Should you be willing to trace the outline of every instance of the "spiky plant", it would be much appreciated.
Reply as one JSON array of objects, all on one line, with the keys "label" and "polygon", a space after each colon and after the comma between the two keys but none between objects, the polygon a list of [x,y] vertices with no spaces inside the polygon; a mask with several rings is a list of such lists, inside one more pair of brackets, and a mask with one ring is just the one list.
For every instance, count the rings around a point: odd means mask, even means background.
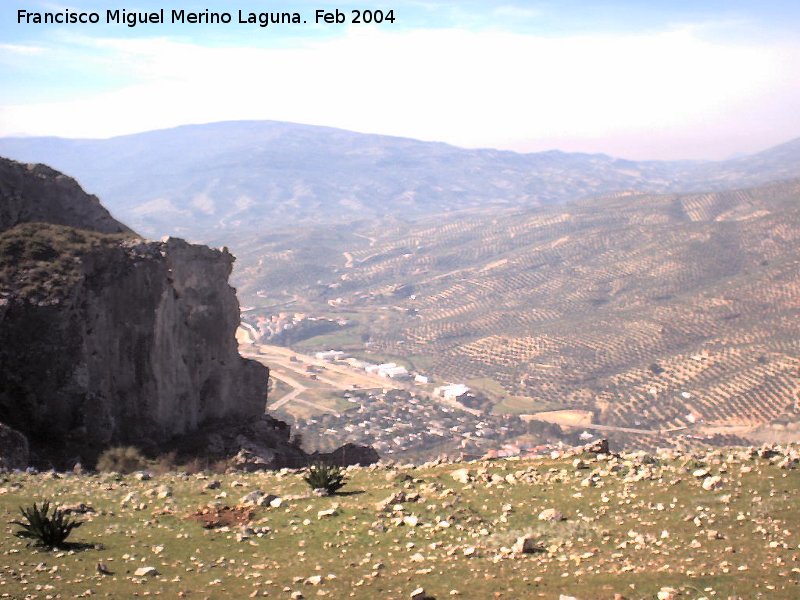
[{"label": "spiky plant", "polygon": [[306,474],[303,478],[306,483],[314,490],[324,490],[328,494],[333,494],[346,484],[346,480],[345,476],[340,467],[333,465],[329,465],[321,462],[310,466]]},{"label": "spiky plant", "polygon": [[25,521],[12,521],[12,523],[23,528],[15,532],[16,536],[35,540],[38,545],[53,548],[61,547],[70,534],[72,530],[82,525],[82,522],[70,519],[62,510],[55,508],[50,513],[50,501],[44,501],[40,507],[35,503],[29,508],[19,507]]}]

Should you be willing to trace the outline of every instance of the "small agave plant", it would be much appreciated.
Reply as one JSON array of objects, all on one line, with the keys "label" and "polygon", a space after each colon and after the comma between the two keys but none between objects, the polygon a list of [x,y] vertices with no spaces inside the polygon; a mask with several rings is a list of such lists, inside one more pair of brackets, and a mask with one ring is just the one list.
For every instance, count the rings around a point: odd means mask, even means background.
[{"label": "small agave plant", "polygon": [[319,491],[325,495],[333,494],[346,484],[346,480],[345,476],[340,467],[323,463],[317,463],[309,468],[303,479],[314,491]]},{"label": "small agave plant", "polygon": [[35,502],[31,508],[19,507],[24,521],[12,521],[12,523],[23,528],[15,532],[16,536],[35,540],[36,544],[42,546],[50,548],[57,548],[61,547],[74,529],[82,525],[80,521],[72,520],[61,510],[54,507],[51,513],[50,501],[44,501],[40,507]]}]

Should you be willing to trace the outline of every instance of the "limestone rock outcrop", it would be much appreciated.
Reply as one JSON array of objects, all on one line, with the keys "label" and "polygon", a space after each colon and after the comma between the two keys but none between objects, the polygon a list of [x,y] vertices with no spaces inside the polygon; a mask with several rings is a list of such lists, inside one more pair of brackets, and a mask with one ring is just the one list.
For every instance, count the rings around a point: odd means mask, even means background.
[{"label": "limestone rock outcrop", "polygon": [[9,427],[0,422],[0,469],[15,469],[27,467],[29,460],[29,446],[26,437],[19,432]]},{"label": "limestone rock outcrop", "polygon": [[158,242],[142,241],[113,219],[95,198],[83,193],[74,181],[46,167],[0,160],[0,421],[28,437],[34,456],[91,458],[110,445],[134,444],[144,449],[153,448],[218,419],[255,419],[264,413],[268,374],[266,367],[239,356],[234,334],[240,318],[235,290],[227,284],[234,259],[226,250],[216,250],[174,239]]},{"label": "limestone rock outcrop", "polygon": [[289,425],[264,414],[269,372],[265,365],[240,357],[234,333],[239,323],[239,305],[233,288],[227,283],[235,258],[225,249],[217,250],[170,237],[160,242],[142,240],[108,213],[95,197],[84,193],[74,180],[43,165],[26,165],[0,158],[0,468],[21,468],[28,464],[67,469],[78,463],[92,465],[99,454],[110,446],[132,445],[152,456],[174,450],[181,458],[239,459],[245,469],[301,467],[314,460],[330,460],[342,464],[368,464],[379,459],[372,448],[348,446],[328,455],[309,455],[290,441]]},{"label": "limestone rock outcrop", "polygon": [[75,180],[43,164],[25,164],[0,158],[0,230],[6,230],[21,223],[36,222],[64,225],[106,233],[132,233],[128,227],[115,220],[101,204],[97,197],[86,193]]}]

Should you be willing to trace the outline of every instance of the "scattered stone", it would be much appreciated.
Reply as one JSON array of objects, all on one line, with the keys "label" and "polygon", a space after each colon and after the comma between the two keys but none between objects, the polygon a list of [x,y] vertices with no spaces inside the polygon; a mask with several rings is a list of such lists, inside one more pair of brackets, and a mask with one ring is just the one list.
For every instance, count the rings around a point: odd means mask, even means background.
[{"label": "scattered stone", "polygon": [[391,495],[377,503],[375,505],[376,510],[382,512],[387,510],[396,504],[402,503],[406,500],[404,492],[399,492]]},{"label": "scattered stone", "polygon": [[327,510],[322,510],[317,512],[317,518],[320,519],[336,516],[338,514],[336,510],[334,509],[325,509]]},{"label": "scattered stone", "polygon": [[79,514],[96,513],[95,509],[91,506],[82,502],[74,504],[66,505],[62,505],[60,508],[61,511],[66,514]]},{"label": "scattered stone", "polygon": [[464,468],[453,471],[450,476],[456,481],[463,484],[468,484],[472,479],[469,469]]},{"label": "scattered stone", "polygon": [[147,566],[136,569],[134,573],[135,577],[152,577],[156,576],[160,574],[157,569],[151,566]]},{"label": "scattered stone", "polygon": [[113,572],[109,569],[105,563],[99,561],[98,563],[97,561],[96,569],[99,574],[104,575],[113,575]]},{"label": "scattered stone", "polygon": [[412,591],[409,597],[412,600],[425,600],[426,596],[424,588],[420,587]]},{"label": "scattered stone", "polygon": [[583,448],[584,452],[607,455],[610,454],[608,440],[606,439],[600,439],[593,442],[586,444]]},{"label": "scattered stone", "polygon": [[241,497],[238,504],[245,505],[257,505],[259,501],[265,494],[262,490],[255,490]]},{"label": "scattered stone", "polygon": [[538,516],[538,520],[552,522],[565,520],[566,519],[563,514],[559,511],[552,508],[548,508],[540,512]]},{"label": "scattered stone", "polygon": [[411,527],[415,527],[418,525],[419,521],[418,522],[418,517],[414,515],[408,515],[403,517],[403,523],[407,526]]},{"label": "scattered stone", "polygon": [[512,552],[516,554],[524,554],[533,553],[540,549],[536,542],[536,540],[529,536],[523,536],[517,538],[512,548]]}]

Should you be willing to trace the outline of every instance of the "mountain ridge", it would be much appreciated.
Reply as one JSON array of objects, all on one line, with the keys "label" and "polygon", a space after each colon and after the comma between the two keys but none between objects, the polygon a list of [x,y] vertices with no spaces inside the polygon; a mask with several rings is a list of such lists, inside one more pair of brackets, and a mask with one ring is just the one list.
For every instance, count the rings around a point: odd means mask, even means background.
[{"label": "mountain ridge", "polygon": [[272,229],[285,224],[295,225],[390,216],[406,219],[487,206],[543,206],[632,189],[651,193],[707,191],[764,183],[800,174],[800,139],[749,156],[727,161],[635,161],[602,154],[572,153],[554,150],[528,154],[490,148],[465,149],[439,142],[424,142],[408,138],[357,133],[335,128],[270,121],[231,121],[199,125],[189,125],[105,139],[29,138],[0,138],[0,152],[20,160],[46,162],[77,177],[83,186],[104,198],[111,211],[140,232],[156,239],[168,231],[197,240],[227,241],[232,232]]}]

